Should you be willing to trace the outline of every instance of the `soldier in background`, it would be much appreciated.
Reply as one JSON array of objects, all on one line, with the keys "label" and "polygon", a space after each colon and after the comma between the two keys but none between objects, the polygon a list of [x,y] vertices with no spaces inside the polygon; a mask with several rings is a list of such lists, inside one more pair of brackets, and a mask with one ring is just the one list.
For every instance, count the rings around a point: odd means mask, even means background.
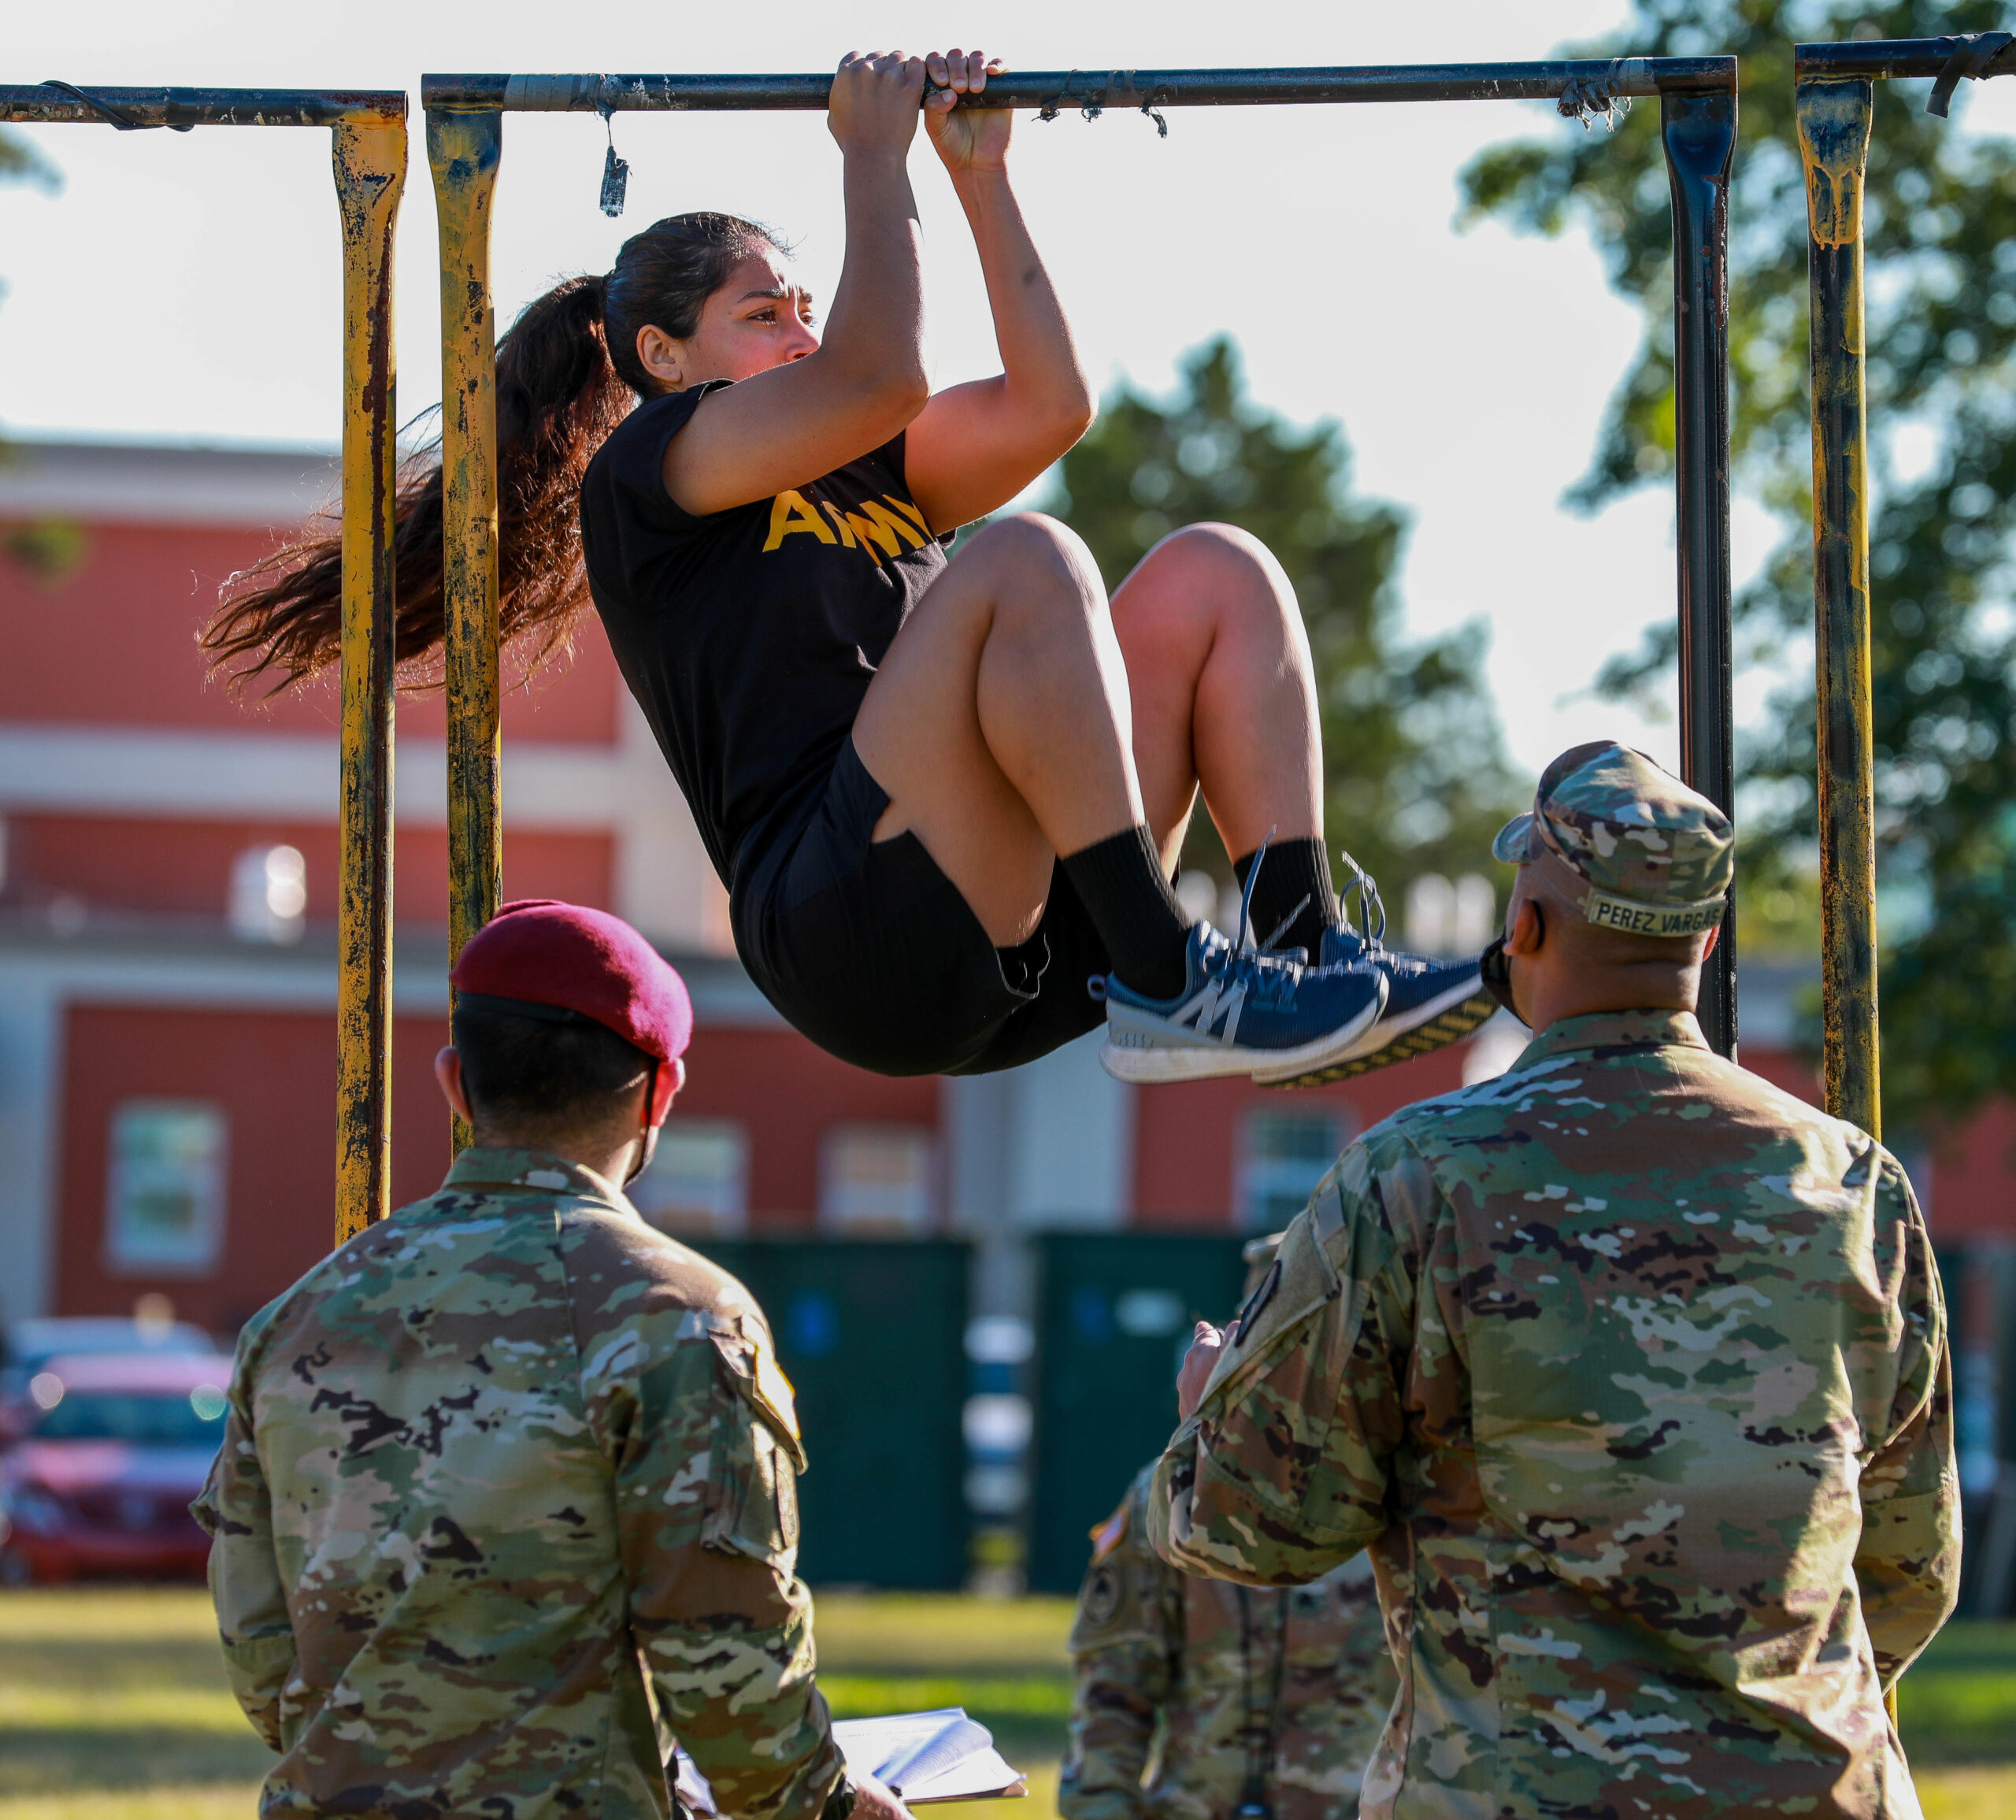
[{"label": "soldier in background", "polygon": [[260,1804],[263,1816],[665,1816],[672,1803],[662,1721],[709,1780],[721,1810],[755,1820],[908,1820],[904,1807],[872,1778],[848,1779],[814,1682],[810,1599],[795,1574],[802,1451],[792,1401],[760,1310],[735,1279],[644,1223],[621,1190],[646,1164],[679,1086],[692,1017],[684,984],[633,929],[605,913],[558,903],[510,904],[467,944],[454,969],[454,1043],[435,1063],[446,1098],[475,1131],[439,1192],[366,1229],[252,1319],[240,1336],[225,1440],[196,1513],[214,1536],[210,1575],[233,1691],[278,1761]]},{"label": "soldier in background", "polygon": [[[1304,1587],[1262,1589],[1181,1574],[1158,1559],[1149,1544],[1146,1503],[1154,1469],[1152,1462],[1135,1480],[1119,1508],[1092,1533],[1094,1554],[1082,1586],[1070,1640],[1076,1684],[1058,1807],[1068,1820],[1352,1820],[1365,1769],[1395,1690],[1369,1559],[1361,1554]],[[1271,1268],[1280,1235],[1248,1244],[1249,1296]]]},{"label": "soldier in background", "polygon": [[1369,1546],[1396,1651],[1400,1692],[1364,1784],[1363,1812],[1387,1820],[1556,1814],[1680,1820],[1771,1813],[1876,1819],[1920,1811],[1884,1697],[1952,1609],[1959,1555],[1946,1318],[1927,1231],[1903,1170],[1880,1144],[1712,1053],[1692,1014],[1732,874],[1733,831],[1717,807],[1636,752],[1600,744],[1562,754],[1493,850],[1518,867],[1503,936],[1484,969],[1536,1038],[1503,1077],[1403,1110],[1352,1145],[1286,1234],[1274,1269],[1229,1339],[1203,1327],[1178,1382],[1184,1418],[1161,1461],[1147,1508],[1154,1546],[1177,1566],[1259,1585],[1307,1581]]}]

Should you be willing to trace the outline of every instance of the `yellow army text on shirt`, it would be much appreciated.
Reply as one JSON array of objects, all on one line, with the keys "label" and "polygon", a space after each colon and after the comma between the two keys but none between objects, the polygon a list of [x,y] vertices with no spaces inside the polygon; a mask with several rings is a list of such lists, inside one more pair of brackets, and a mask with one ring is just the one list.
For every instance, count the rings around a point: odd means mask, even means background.
[{"label": "yellow army text on shirt", "polygon": [[1228,1820],[1249,1796],[1262,1802],[1273,1820],[1352,1820],[1364,1770],[1392,1701],[1395,1685],[1368,1560],[1362,1555],[1306,1587],[1262,1590],[1180,1573],[1158,1559],[1147,1544],[1146,1510],[1153,1466],[1137,1477],[1120,1508],[1094,1534],[1097,1551],[1084,1578],[1069,1642],[1076,1672],[1069,1740],[1058,1800],[1063,1820]]},{"label": "yellow army text on shirt", "polygon": [[1275,1278],[1162,1459],[1149,1509],[1155,1546],[1179,1566],[1262,1585],[1309,1579],[1369,1544],[1396,1655],[1400,1692],[1366,1782],[1362,1813],[1403,1820],[1561,1814],[1677,1820],[1741,1814],[1912,1815],[1918,1807],[1881,1696],[1951,1611],[1959,1566],[1945,1316],[1926,1230],[1902,1169],[1871,1140],[1712,1054],[1684,1012],[1573,1017],[1544,1032],[1503,1077],[1403,1110],[1351,1147],[1284,1239]]},{"label": "yellow army text on shirt", "polygon": [[809,1595],[795,1576],[799,1448],[791,1403],[758,1309],[734,1279],[645,1225],[621,1192],[589,1170],[539,1151],[470,1149],[458,1158],[441,1192],[367,1229],[255,1317],[240,1337],[225,1443],[197,1512],[215,1536],[210,1573],[234,1690],[280,1761],[265,1784],[264,1816],[663,1816],[670,1807],[657,1712],[710,1780],[724,1810],[766,1820],[812,1820],[841,1773],[824,1701],[815,1690]]}]

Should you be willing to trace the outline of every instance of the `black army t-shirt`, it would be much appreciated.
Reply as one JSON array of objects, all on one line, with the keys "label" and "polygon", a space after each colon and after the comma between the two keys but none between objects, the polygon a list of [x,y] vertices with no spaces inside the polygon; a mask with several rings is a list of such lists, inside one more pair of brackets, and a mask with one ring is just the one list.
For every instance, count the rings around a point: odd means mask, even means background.
[{"label": "black army t-shirt", "polygon": [[687,800],[717,872],[735,892],[765,854],[814,808],[876,669],[902,621],[947,560],[904,483],[902,436],[811,484],[705,517],[686,513],[665,492],[662,475],[665,447],[718,381],[644,402],[615,431],[588,465],[580,499],[584,549],[591,589],[619,665]]}]

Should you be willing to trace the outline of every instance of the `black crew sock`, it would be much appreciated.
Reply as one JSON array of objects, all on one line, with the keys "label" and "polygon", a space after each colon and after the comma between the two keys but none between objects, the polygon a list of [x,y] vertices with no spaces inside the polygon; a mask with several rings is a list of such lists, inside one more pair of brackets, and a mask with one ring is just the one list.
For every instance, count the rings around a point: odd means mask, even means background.
[{"label": "black crew sock", "polygon": [[1188,922],[1174,898],[1147,826],[1141,824],[1062,857],[1062,863],[1107,950],[1116,976],[1133,991],[1154,999],[1174,998],[1187,984]]},{"label": "black crew sock", "polygon": [[[1251,906],[1251,938],[1256,945],[1273,940],[1276,947],[1305,948],[1313,965],[1319,958],[1322,932],[1340,920],[1341,914],[1323,843],[1318,837],[1304,837],[1272,842],[1266,847]],[[1235,872],[1243,890],[1259,851],[1235,860]],[[1286,921],[1288,927],[1277,937],[1273,932]]]}]

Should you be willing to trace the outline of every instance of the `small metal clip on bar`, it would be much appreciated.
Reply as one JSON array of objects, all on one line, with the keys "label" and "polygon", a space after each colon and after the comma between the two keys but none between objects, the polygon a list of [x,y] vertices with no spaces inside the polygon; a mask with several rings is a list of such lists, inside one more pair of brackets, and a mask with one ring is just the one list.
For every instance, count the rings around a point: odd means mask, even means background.
[{"label": "small metal clip on bar", "polygon": [[1947,118],[1951,98],[1962,79],[1985,79],[2016,69],[2016,61],[2009,55],[2016,35],[2005,31],[1961,35],[1955,41],[1956,46],[1937,77],[1926,106],[1929,115]]},{"label": "small metal clip on bar", "polygon": [[629,164],[615,153],[613,139],[613,110],[606,103],[598,106],[596,110],[604,120],[608,143],[598,202],[602,213],[613,219],[622,215],[625,202]]},{"label": "small metal clip on bar", "polygon": [[52,79],[45,79],[39,86],[61,92],[80,102],[120,132],[152,130],[158,125],[165,124],[170,130],[184,133],[191,131],[195,122],[179,122],[171,120],[159,123],[139,121],[112,104],[74,85]]}]

